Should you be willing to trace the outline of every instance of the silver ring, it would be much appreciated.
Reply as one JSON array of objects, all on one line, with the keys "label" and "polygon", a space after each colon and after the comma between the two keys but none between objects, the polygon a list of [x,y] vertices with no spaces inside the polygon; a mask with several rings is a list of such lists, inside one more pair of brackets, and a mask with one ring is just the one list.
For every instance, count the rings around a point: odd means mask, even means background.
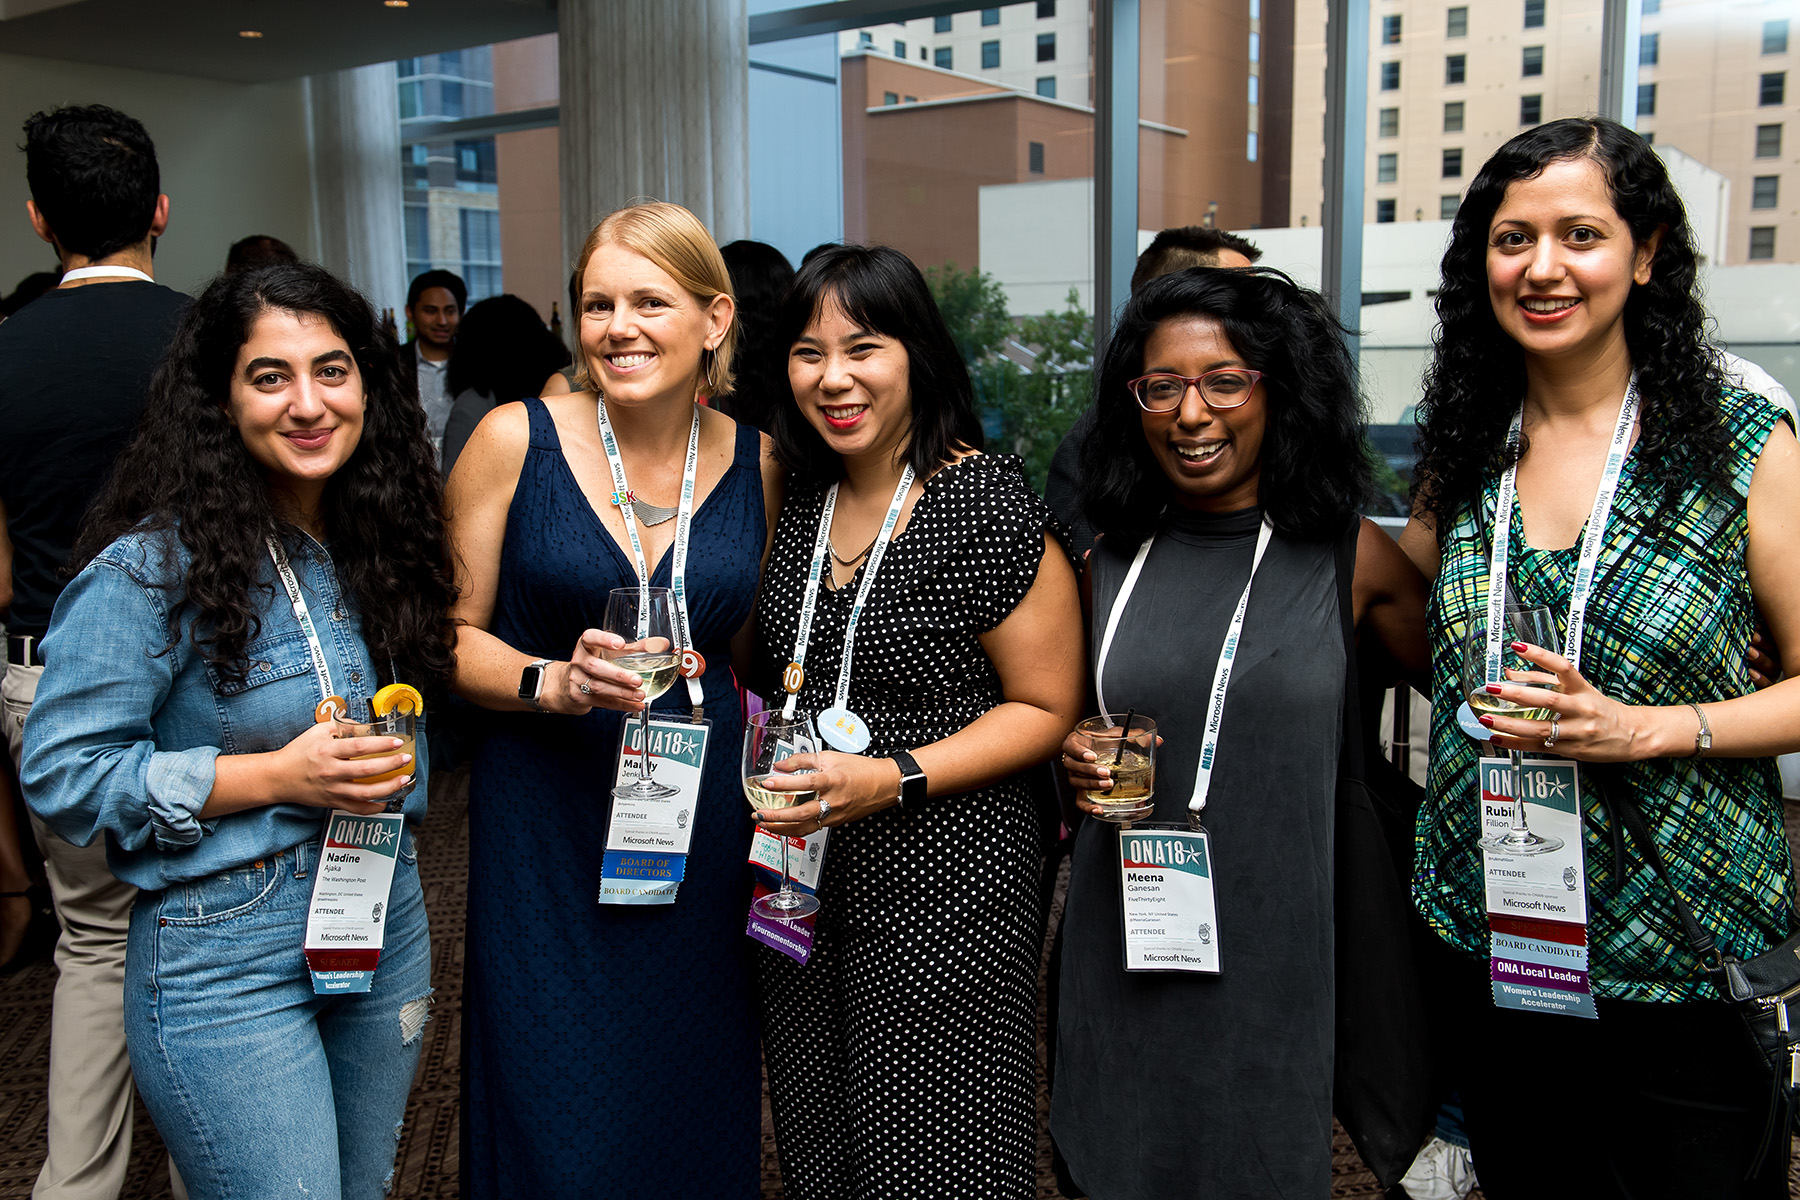
[{"label": "silver ring", "polygon": [[830,812],[830,801],[822,796],[819,800],[819,808],[818,821],[822,824]]},{"label": "silver ring", "polygon": [[1559,717],[1553,715],[1550,722],[1550,731],[1548,736],[1544,739],[1542,744],[1545,749],[1553,748],[1557,741],[1559,734]]},{"label": "silver ring", "polygon": [[578,685],[580,691],[583,695],[587,695],[591,694],[591,688],[589,684],[584,682]]}]

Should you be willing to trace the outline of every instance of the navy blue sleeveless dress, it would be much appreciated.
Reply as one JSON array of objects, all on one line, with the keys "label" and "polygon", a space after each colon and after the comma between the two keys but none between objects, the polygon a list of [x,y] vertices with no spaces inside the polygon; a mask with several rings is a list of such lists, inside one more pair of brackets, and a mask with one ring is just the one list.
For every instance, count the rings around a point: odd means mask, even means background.
[{"label": "navy blue sleeveless dress", "polygon": [[[600,906],[597,897],[621,713],[599,710],[583,716],[482,712],[486,736],[474,757],[469,809],[470,871],[465,975],[463,1191],[464,1200],[534,1196],[574,1200],[662,1197],[754,1198],[760,1183],[760,1084],[746,922],[751,821],[738,778],[743,715],[730,668],[729,640],[751,612],[767,530],[756,431],[738,427],[734,462],[694,513],[686,580],[693,631],[706,662],[705,713],[714,725],[685,877],[675,905]],[[492,633],[531,656],[565,659],[583,629],[601,626],[609,589],[635,585],[634,563],[603,526],[574,479],[546,406],[529,398],[530,445],[508,516]],[[654,710],[687,710],[687,689],[679,684],[654,702]],[[652,585],[670,586],[672,551],[654,567]]]}]

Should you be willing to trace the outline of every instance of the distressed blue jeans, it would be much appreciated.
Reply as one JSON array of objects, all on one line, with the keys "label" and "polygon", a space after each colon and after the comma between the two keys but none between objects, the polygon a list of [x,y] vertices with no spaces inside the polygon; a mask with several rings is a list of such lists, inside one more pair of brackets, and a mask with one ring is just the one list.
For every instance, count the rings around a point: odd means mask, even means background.
[{"label": "distressed blue jeans", "polygon": [[397,1140],[420,1051],[430,989],[430,946],[413,842],[409,833],[392,884],[383,952],[370,993],[316,997],[301,948],[319,844],[317,839],[271,857],[163,891],[141,893],[132,915],[127,951],[125,1021],[130,1056],[140,1092],[194,1200],[271,1200],[278,1197],[313,1197],[322,1200],[376,1200],[391,1187]]}]

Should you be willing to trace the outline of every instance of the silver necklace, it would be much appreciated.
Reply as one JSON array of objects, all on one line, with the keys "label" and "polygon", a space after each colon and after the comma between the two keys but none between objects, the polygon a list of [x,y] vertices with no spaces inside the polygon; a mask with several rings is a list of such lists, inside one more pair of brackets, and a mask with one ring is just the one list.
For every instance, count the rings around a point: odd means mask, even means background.
[{"label": "silver necklace", "polygon": [[631,503],[638,519],[645,527],[653,527],[674,518],[678,512],[678,506],[658,506],[634,497]]}]

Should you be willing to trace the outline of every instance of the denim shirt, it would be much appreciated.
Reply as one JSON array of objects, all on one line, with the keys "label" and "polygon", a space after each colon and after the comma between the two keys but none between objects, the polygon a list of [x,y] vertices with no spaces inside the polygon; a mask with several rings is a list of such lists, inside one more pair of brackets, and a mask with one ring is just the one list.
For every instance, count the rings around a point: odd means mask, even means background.
[{"label": "denim shirt", "polygon": [[[59,837],[80,846],[105,833],[109,863],[116,877],[145,890],[159,890],[272,856],[318,835],[328,810],[299,804],[272,804],[202,821],[197,815],[212,792],[217,755],[276,751],[310,728],[321,693],[304,634],[273,565],[265,555],[250,595],[262,622],[257,638],[246,645],[247,672],[239,682],[226,682],[192,644],[192,612],[182,617],[181,638],[169,651],[171,605],[183,603],[189,555],[177,536],[134,532],[119,538],[91,562],[59,596],[42,648],[44,671],[25,725],[21,778],[27,804]],[[380,686],[354,603],[340,588],[329,554],[305,537],[288,552],[330,667],[333,691],[349,699],[368,698]],[[403,803],[409,826],[424,819],[428,749],[422,720],[416,737],[415,784]]]}]

